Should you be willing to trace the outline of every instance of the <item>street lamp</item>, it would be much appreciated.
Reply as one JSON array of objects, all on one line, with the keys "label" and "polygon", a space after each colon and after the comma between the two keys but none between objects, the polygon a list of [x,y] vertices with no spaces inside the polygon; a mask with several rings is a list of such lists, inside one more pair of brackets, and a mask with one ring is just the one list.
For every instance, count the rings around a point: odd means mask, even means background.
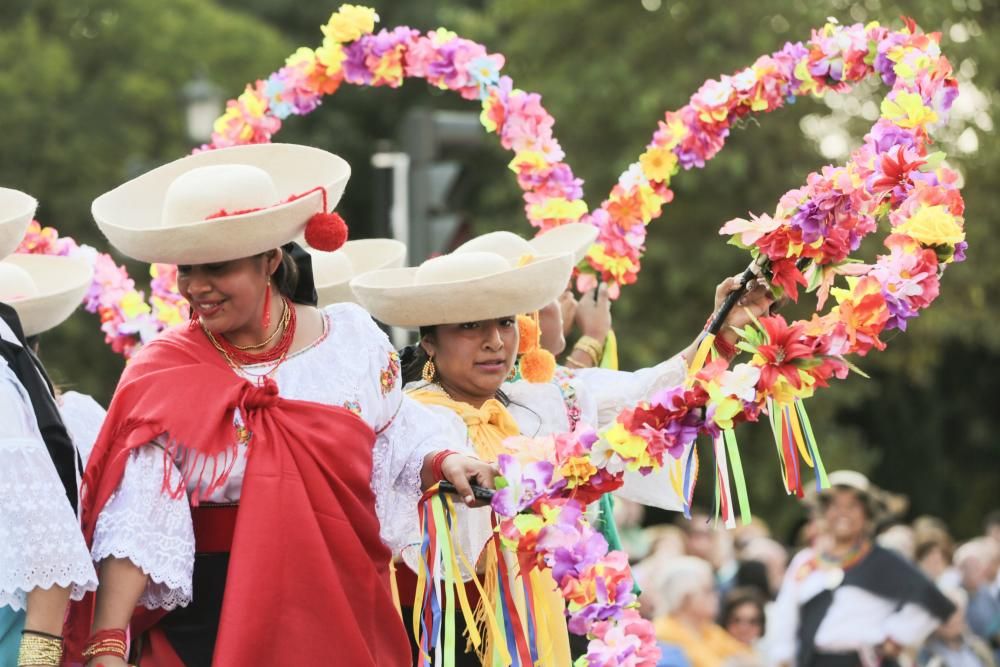
[{"label": "street lamp", "polygon": [[182,89],[182,95],[186,106],[185,113],[187,134],[194,143],[205,143],[211,139],[214,122],[221,112],[223,107],[222,91],[200,71],[194,79],[185,84]]}]

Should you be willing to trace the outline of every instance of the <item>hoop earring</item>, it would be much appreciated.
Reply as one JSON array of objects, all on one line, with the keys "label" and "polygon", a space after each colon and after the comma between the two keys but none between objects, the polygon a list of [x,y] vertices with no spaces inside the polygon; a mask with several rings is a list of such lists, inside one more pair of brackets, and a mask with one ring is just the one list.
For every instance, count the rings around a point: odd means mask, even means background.
[{"label": "hoop earring", "polygon": [[424,381],[428,383],[434,382],[436,375],[436,367],[432,359],[429,358],[425,363],[422,369],[421,376]]}]

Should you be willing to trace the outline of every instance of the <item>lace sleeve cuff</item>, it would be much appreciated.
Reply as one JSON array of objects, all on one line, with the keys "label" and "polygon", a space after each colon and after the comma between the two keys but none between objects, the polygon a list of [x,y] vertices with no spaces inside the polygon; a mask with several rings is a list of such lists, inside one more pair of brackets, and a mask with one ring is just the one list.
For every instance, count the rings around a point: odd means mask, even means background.
[{"label": "lace sleeve cuff", "polygon": [[194,531],[187,497],[173,498],[161,492],[164,461],[162,450],[153,446],[147,446],[132,453],[120,486],[98,517],[92,551],[93,560],[97,562],[109,557],[126,558],[148,575],[148,584],[138,603],[149,609],[171,609],[189,604],[192,596],[192,580],[194,561]]},{"label": "lace sleeve cuff", "polygon": [[18,611],[25,606],[27,592],[37,588],[50,588],[54,585],[70,588],[71,599],[77,600],[97,588],[97,578],[78,522],[42,441],[32,438],[0,439],[0,608],[8,606]]}]

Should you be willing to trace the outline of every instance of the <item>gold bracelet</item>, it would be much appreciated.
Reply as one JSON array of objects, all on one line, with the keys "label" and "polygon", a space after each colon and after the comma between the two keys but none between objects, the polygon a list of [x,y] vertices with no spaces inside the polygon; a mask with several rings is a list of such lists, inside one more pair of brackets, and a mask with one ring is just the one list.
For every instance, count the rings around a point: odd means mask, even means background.
[{"label": "gold bracelet", "polygon": [[572,357],[573,356],[566,357],[566,364],[578,368],[582,369],[587,367],[586,366]]},{"label": "gold bracelet", "polygon": [[604,347],[604,343],[590,336],[584,335],[579,338],[576,345],[584,344],[592,347],[599,355],[603,353]]},{"label": "gold bracelet", "polygon": [[58,667],[62,659],[62,640],[41,636],[27,631],[22,634],[18,657],[18,667],[41,665],[48,667]]},{"label": "gold bracelet", "polygon": [[603,353],[603,347],[594,338],[587,336],[583,336],[578,340],[574,346],[574,350],[579,350],[587,354],[591,359],[594,366],[599,366]]}]

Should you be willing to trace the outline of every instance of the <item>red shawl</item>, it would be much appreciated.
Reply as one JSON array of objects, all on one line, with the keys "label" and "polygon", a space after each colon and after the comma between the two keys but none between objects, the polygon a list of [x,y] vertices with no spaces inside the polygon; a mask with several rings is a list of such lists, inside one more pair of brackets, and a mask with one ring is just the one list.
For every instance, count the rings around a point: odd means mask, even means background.
[{"label": "red shawl", "polygon": [[[200,331],[183,326],[171,330],[144,348],[129,364],[120,381],[84,476],[83,529],[91,545],[98,515],[122,479],[130,451],[166,434],[172,444],[167,454],[183,453],[182,474],[217,485],[223,483],[235,454],[234,412],[237,407],[251,435],[213,665],[287,664],[330,664],[335,654],[337,664],[388,667],[412,665],[406,633],[391,598],[387,568],[391,552],[381,543],[370,482],[375,434],[365,422],[346,409],[279,397],[273,381],[261,388],[234,374]],[[94,600],[92,594],[73,606],[67,628],[67,660],[78,660],[91,626]],[[171,486],[176,493],[184,491],[175,474]]]}]

